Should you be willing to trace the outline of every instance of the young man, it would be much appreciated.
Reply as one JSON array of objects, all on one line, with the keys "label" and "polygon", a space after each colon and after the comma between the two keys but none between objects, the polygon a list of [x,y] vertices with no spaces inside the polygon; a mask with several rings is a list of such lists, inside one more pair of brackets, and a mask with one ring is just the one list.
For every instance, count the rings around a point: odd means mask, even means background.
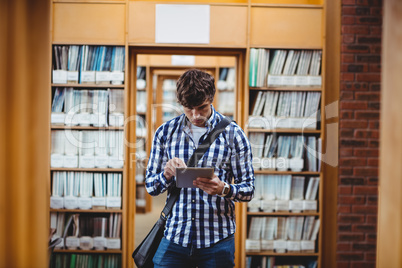
[{"label": "young man", "polygon": [[[197,167],[214,167],[214,174],[212,178],[197,178],[193,183],[198,188],[182,188],[178,199],[168,217],[163,238],[153,259],[155,267],[163,267],[186,268],[190,267],[209,268],[234,267],[235,202],[247,202],[252,199],[254,192],[254,172],[252,166],[252,156],[249,142],[244,132],[235,122],[231,122],[225,129],[213,142],[206,152],[198,161]],[[215,93],[214,79],[211,75],[196,69],[192,69],[185,72],[179,79],[177,83],[177,99],[184,109],[183,114],[163,124],[156,130],[146,173],[146,190],[155,197],[175,185],[176,167],[186,167],[186,163],[198,146],[215,126],[222,120],[223,116],[214,109],[212,104]]]}]

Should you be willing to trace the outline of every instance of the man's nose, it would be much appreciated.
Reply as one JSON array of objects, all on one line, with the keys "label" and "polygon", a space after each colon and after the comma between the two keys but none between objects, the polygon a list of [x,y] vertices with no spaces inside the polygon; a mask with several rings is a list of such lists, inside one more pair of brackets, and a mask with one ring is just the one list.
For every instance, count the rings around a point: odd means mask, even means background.
[{"label": "man's nose", "polygon": [[192,115],[194,118],[198,118],[200,115],[200,113],[195,109],[192,110]]}]

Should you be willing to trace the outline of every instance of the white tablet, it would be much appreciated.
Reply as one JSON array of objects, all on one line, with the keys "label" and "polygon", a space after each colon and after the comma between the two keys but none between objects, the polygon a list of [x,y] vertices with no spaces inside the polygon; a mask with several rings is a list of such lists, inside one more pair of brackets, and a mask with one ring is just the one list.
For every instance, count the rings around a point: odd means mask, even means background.
[{"label": "white tablet", "polygon": [[193,179],[194,181],[197,177],[201,177],[212,178],[214,172],[214,168],[189,167],[185,168],[176,168],[176,187],[181,188],[197,188],[197,187],[193,185]]}]

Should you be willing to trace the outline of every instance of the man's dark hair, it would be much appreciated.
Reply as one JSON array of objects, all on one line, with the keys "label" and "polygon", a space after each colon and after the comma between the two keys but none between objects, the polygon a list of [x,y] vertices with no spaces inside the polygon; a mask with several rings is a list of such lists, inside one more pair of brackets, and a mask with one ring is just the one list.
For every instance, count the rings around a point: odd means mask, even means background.
[{"label": "man's dark hair", "polygon": [[207,100],[212,103],[214,98],[215,92],[215,85],[213,76],[203,71],[196,69],[190,69],[181,75],[181,76],[177,82],[177,99],[180,104],[187,108],[192,108],[198,106],[202,104]]}]

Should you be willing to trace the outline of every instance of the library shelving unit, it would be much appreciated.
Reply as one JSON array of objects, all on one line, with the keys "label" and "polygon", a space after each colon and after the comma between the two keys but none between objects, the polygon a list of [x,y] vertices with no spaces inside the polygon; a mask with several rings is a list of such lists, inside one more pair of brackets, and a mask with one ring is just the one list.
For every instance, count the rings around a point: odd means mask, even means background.
[{"label": "library shelving unit", "polygon": [[[94,126],[90,124],[76,125],[52,124],[49,129],[54,133],[69,133],[70,137],[88,138],[88,133],[108,133],[122,132],[124,139],[124,165],[119,167],[61,166],[49,167],[50,178],[49,189],[53,190],[53,175],[72,174],[90,173],[102,177],[121,175],[121,207],[114,209],[102,208],[98,210],[86,208],[49,208],[49,213],[69,215],[80,215],[84,224],[88,218],[104,218],[121,214],[121,241],[119,249],[89,250],[75,249],[56,249],[54,254],[67,256],[83,263],[116,255],[122,267],[134,267],[130,255],[134,248],[135,214],[150,211],[152,199],[144,190],[144,184],[139,183],[145,174],[146,159],[150,149],[154,127],[152,107],[156,100],[153,95],[152,70],[190,66],[172,65],[172,55],[192,55],[196,57],[193,67],[211,68],[217,82],[217,93],[214,105],[219,110],[226,110],[227,104],[220,101],[229,99],[225,94],[232,94],[230,106],[234,114],[227,112],[245,131],[250,138],[254,136],[282,140],[310,138],[325,144],[326,132],[324,111],[325,105],[337,99],[333,76],[328,59],[336,60],[337,46],[327,40],[335,34],[327,30],[329,22],[337,21],[327,7],[335,5],[325,0],[221,0],[217,1],[199,0],[188,1],[86,0],[51,0],[51,38],[53,46],[88,46],[123,47],[125,52],[124,83],[119,85],[108,83],[86,83],[59,81],[51,86],[53,97],[65,88],[83,93],[84,98],[92,91],[112,92],[123,91],[123,105],[115,105],[107,108],[122,109],[124,116],[111,117],[114,122],[124,119],[124,125],[112,124]],[[276,265],[317,263],[317,267],[333,267],[336,224],[336,216],[326,208],[336,208],[334,179],[328,180],[327,173],[335,174],[337,169],[324,164],[321,170],[311,171],[305,165],[309,160],[305,153],[301,170],[277,169],[272,160],[267,161],[271,166],[267,168],[256,165],[257,184],[263,178],[304,178],[304,191],[307,191],[310,178],[319,178],[318,191],[316,201],[317,209],[297,212],[271,210],[245,203],[236,204],[237,225],[235,267],[257,266],[259,261],[272,264],[274,260]],[[320,226],[313,250],[297,252],[297,245],[288,251],[286,247],[279,250],[248,250],[250,245],[246,245],[251,225],[256,226],[260,219],[274,218],[282,222],[293,216],[319,220]],[[205,43],[189,42],[161,42],[156,40],[156,9],[159,4],[209,5],[209,41]],[[295,78],[288,74],[267,72],[271,75],[267,84],[264,73],[259,79],[250,74],[250,60],[256,61],[255,54],[258,49],[270,52],[270,60],[274,58],[275,51],[284,50],[288,56],[290,51],[321,51],[319,74],[309,78]],[[285,113],[278,115],[268,109],[253,114],[254,104],[259,96],[272,101],[274,93],[286,100],[290,94],[296,100],[303,96],[320,94],[317,122],[309,117],[306,129],[293,127],[301,122]],[[235,87],[233,91],[218,78],[225,76],[226,69],[235,68]],[[54,114],[52,120],[62,120],[59,115]],[[263,67],[257,65],[255,73]],[[83,155],[81,150],[75,155]]]},{"label": "library shelving unit", "polygon": [[273,267],[273,265],[303,265],[303,267],[322,267],[322,252],[323,198],[323,186],[325,179],[321,170],[321,164],[317,159],[324,135],[320,121],[323,116],[324,102],[324,87],[325,69],[322,63],[325,55],[324,36],[324,6],[322,1],[311,1],[307,4],[300,1],[287,1],[283,5],[272,1],[256,1],[252,0],[250,4],[250,37],[248,51],[248,93],[245,98],[246,110],[245,130],[253,147],[253,165],[255,170],[256,184],[255,198],[247,205],[246,224],[243,228],[245,239],[244,250],[246,267]]},{"label": "library shelving unit", "polygon": [[52,57],[53,61],[51,90],[52,90],[51,132],[50,193],[50,227],[56,231],[52,239],[62,239],[53,251],[50,267],[57,267],[81,265],[85,266],[104,265],[111,267],[121,267],[126,250],[127,179],[125,174],[124,137],[124,124],[127,106],[124,99],[127,78],[125,74],[126,50],[123,44],[102,44],[54,43]]}]

